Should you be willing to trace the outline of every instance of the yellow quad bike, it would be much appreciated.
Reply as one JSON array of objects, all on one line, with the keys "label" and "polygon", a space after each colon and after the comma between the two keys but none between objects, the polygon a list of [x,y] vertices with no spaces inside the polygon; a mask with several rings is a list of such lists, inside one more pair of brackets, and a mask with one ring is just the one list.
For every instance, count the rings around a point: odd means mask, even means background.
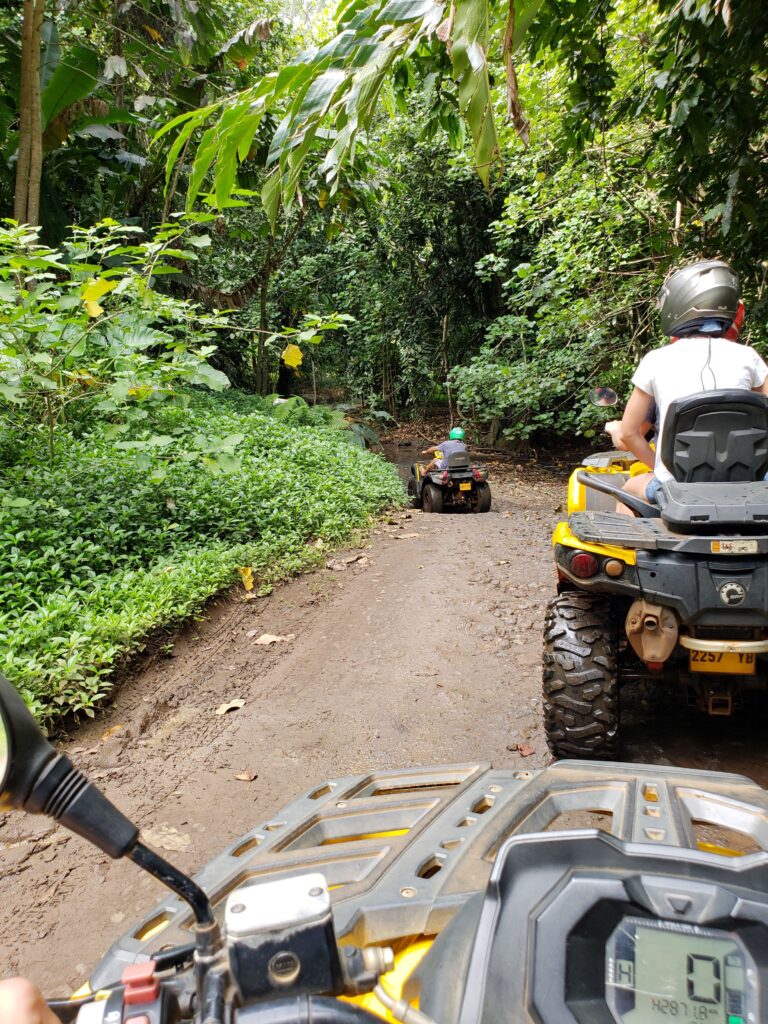
[{"label": "yellow quad bike", "polygon": [[495,770],[483,763],[382,771],[326,781],[248,831],[191,879],[142,844],[138,830],[39,732],[14,689],[0,677],[0,787],[5,807],[47,813],[113,857],[126,857],[164,883],[169,895],[116,943],[75,998],[48,1004],[65,1024],[376,1024],[384,1020],[415,1024],[652,1024],[672,1018],[709,1024],[762,1024],[768,1017],[768,793],[741,776],[660,767],[563,761],[542,771]]},{"label": "yellow quad bike", "polygon": [[[620,690],[626,681],[671,681],[685,687],[691,704],[712,715],[728,715],[745,690],[764,686],[768,677],[768,482],[768,400],[762,395],[739,390],[709,392],[674,402],[668,411],[660,455],[675,478],[660,489],[657,506],[622,493],[621,486],[635,472],[648,472],[623,451],[588,457],[569,479],[568,518],[557,525],[553,539],[559,593],[548,605],[545,629],[543,680],[545,730],[550,751],[561,757],[615,758],[620,748],[621,723]],[[634,517],[615,513],[617,499],[632,508]]]},{"label": "yellow quad bike", "polygon": [[[439,513],[448,508],[463,508],[475,513],[488,513],[491,508],[492,498],[487,469],[473,462],[468,452],[453,452],[448,456],[446,468],[425,472],[428,462],[417,462],[411,466],[407,489],[415,508],[421,508],[427,513]],[[434,454],[436,459],[442,459],[442,453],[437,449]]]}]

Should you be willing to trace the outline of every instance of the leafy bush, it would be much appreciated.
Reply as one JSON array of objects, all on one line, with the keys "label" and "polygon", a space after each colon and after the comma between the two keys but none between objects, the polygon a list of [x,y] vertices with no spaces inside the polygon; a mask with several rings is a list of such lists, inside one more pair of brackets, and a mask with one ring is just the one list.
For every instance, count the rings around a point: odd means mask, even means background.
[{"label": "leafy bush", "polygon": [[165,457],[150,450],[141,460],[101,432],[82,439],[63,437],[58,441],[62,457],[50,468],[44,436],[32,437],[25,452],[0,471],[3,498],[0,502],[0,668],[16,684],[38,717],[46,722],[69,710],[89,712],[107,690],[110,669],[154,628],[180,622],[236,577],[236,566],[251,566],[259,586],[308,562],[318,552],[306,544],[311,537],[337,543],[384,506],[403,500],[402,488],[393,467],[345,442],[340,431],[286,426],[249,409],[254,403],[197,397],[189,409],[167,408],[158,413],[153,427],[170,436],[181,427],[185,432],[238,436],[238,472],[205,473],[184,458],[165,461],[162,483],[151,483],[152,463]]},{"label": "leafy bush", "polygon": [[90,228],[74,228],[67,244],[56,250],[40,243],[40,229],[7,221],[0,228],[0,323],[4,327],[0,358],[0,413],[20,429],[43,422],[48,426],[50,457],[55,458],[54,440],[57,426],[81,426],[95,416],[146,419],[147,409],[177,395],[177,385],[194,383],[218,390],[229,386],[226,376],[206,363],[216,346],[207,344],[224,321],[216,315],[203,312],[190,302],[161,293],[153,287],[155,279],[179,272],[169,259],[197,260],[196,250],[210,243],[210,237],[192,231],[212,215],[197,213],[161,227],[150,241],[138,241],[141,229],[106,220]]}]

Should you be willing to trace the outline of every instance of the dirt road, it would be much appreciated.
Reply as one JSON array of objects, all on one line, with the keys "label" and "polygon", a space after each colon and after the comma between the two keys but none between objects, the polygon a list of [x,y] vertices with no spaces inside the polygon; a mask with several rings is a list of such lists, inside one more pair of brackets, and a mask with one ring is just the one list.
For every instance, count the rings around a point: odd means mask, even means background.
[{"label": "dirt road", "polygon": [[[143,830],[144,838],[184,869],[192,872],[239,835],[270,817],[293,796],[327,777],[379,767],[486,759],[500,766],[540,767],[549,761],[540,726],[539,675],[542,612],[554,586],[549,537],[565,494],[561,474],[513,467],[494,481],[494,508],[487,516],[399,514],[372,531],[364,548],[328,556],[345,568],[327,568],[286,584],[264,599],[245,600],[241,590],[212,608],[205,620],[187,629],[164,654],[144,662],[119,691],[110,710],[78,730],[66,746],[71,756]],[[3,895],[0,919],[3,971],[31,974],[51,994],[63,994],[78,986],[110,943],[159,899],[160,888],[128,863],[115,863],[45,820],[13,814],[0,827],[0,871]],[[703,744],[690,732],[682,741],[678,729],[662,749],[658,732],[638,731],[627,752],[636,759],[685,761],[705,767],[727,767],[759,777],[761,739],[719,732]],[[218,707],[233,700],[245,701],[241,709],[217,715]],[[255,642],[265,633],[289,638],[265,646]]]},{"label": "dirt road", "polygon": [[[122,686],[110,711],[77,731],[68,747],[70,754],[143,829],[145,838],[190,871],[315,781],[372,767],[487,759],[499,765],[524,763],[514,746],[527,743],[537,751],[523,761],[537,767],[548,761],[539,727],[538,672],[542,610],[552,587],[548,535],[563,495],[560,480],[539,473],[510,473],[496,490],[494,510],[485,516],[400,514],[371,532],[366,548],[329,556],[365,555],[342,570],[325,569],[289,583],[266,598],[246,601],[242,591],[212,609],[207,620],[185,631],[167,657],[158,656]],[[159,889],[129,864],[115,863],[42,819],[13,815],[2,828],[0,930],[5,971],[24,971],[60,994],[76,986],[113,939],[158,898]],[[266,633],[296,638],[263,647],[254,642]],[[241,709],[217,716],[217,707],[236,698],[246,701]],[[253,783],[235,778],[245,772],[257,773]]]}]

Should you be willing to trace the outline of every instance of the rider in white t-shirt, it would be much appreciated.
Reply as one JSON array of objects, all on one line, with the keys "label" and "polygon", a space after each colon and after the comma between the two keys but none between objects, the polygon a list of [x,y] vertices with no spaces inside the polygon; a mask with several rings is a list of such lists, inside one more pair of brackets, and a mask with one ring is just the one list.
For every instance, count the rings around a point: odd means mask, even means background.
[{"label": "rider in white t-shirt", "polygon": [[[674,342],[647,354],[641,361],[633,377],[634,389],[626,407],[621,425],[621,432],[629,450],[645,464],[653,467],[653,473],[641,474],[630,479],[623,489],[653,503],[662,483],[673,478],[657,453],[661,451],[667,410],[674,400],[717,389],[740,389],[757,391],[768,395],[768,366],[754,349],[724,336],[733,323],[739,308],[739,279],[729,266],[719,261],[701,261],[674,272],[667,277],[658,298],[662,328],[667,335],[677,337]],[[655,453],[645,439],[642,429],[651,399],[658,407],[660,428]],[[620,505],[618,510],[631,514],[629,509]]]}]

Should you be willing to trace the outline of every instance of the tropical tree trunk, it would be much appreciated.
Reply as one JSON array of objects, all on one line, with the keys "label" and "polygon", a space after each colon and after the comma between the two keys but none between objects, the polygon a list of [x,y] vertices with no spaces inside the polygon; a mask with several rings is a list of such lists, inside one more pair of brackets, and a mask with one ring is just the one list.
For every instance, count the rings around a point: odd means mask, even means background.
[{"label": "tropical tree trunk", "polygon": [[271,273],[271,269],[268,264],[264,269],[260,290],[260,313],[259,324],[258,357],[255,376],[255,389],[258,394],[264,395],[269,392],[270,378],[269,356],[266,346],[266,340],[269,334],[268,315],[268,299]]},{"label": "tropical tree trunk", "polygon": [[19,140],[14,209],[14,218],[21,223],[37,224],[39,220],[40,190],[43,158],[40,71],[41,37],[45,5],[45,0],[25,0],[22,31],[20,82],[20,111]]},{"label": "tropical tree trunk", "polygon": [[255,389],[258,394],[265,395],[269,393],[270,383],[270,377],[269,354],[266,347],[266,340],[269,334],[268,301],[272,275],[275,269],[275,262],[273,257],[274,245],[274,237],[270,235],[267,244],[267,251],[262,269],[259,293],[259,308],[260,308],[257,364],[255,368]]}]

